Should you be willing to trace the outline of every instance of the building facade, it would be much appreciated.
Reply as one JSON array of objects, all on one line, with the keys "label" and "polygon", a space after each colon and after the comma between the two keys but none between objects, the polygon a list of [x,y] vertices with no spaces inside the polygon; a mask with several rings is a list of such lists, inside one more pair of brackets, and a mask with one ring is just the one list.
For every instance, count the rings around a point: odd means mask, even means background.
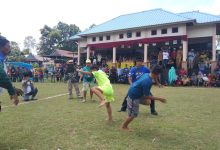
[{"label": "building facade", "polygon": [[80,59],[80,52],[87,50],[87,58],[90,58],[91,55],[104,52],[111,60],[114,65],[117,62],[119,55],[129,55],[133,57],[140,55],[144,57],[144,63],[149,62],[150,56],[152,52],[157,49],[161,46],[174,47],[178,49],[182,49],[182,67],[187,69],[187,61],[188,49],[196,49],[199,51],[206,50],[210,52],[210,61],[213,70],[216,64],[216,48],[217,44],[216,41],[219,41],[220,29],[220,16],[217,16],[196,11],[176,14],[162,9],[155,9],[146,11],[130,14],[120,16],[104,23],[96,26],[89,30],[83,32],[70,38],[78,42],[78,64]]}]

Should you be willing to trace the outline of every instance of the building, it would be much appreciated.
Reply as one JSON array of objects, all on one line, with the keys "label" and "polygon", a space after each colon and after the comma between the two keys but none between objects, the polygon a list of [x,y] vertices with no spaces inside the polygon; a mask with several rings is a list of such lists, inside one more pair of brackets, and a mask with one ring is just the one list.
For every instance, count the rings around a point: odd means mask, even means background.
[{"label": "building", "polygon": [[154,46],[173,46],[177,48],[182,48],[183,53],[182,60],[182,67],[187,68],[187,59],[188,49],[195,48],[199,50],[210,50],[212,59],[211,57],[212,68],[214,68],[216,64],[216,44],[217,38],[219,42],[220,28],[220,16],[204,13],[197,11],[188,12],[180,13],[175,13],[160,9],[151,10],[135,13],[120,16],[96,26],[92,28],[70,38],[78,42],[78,64],[80,59],[80,52],[87,50],[87,58],[89,58],[91,54],[96,53],[101,53],[103,52],[112,59],[112,63],[115,64],[117,59],[118,55],[129,55],[133,56],[142,55],[144,58],[144,62],[147,63],[149,58],[150,52],[155,49]]}]

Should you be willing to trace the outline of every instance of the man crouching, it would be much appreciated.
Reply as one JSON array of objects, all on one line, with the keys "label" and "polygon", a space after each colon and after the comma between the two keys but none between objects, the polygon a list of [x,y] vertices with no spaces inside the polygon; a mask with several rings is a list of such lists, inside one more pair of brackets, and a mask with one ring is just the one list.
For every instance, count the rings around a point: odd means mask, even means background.
[{"label": "man crouching", "polygon": [[150,93],[151,88],[153,83],[152,79],[157,79],[158,75],[160,74],[162,70],[160,66],[158,65],[152,69],[152,73],[148,74],[146,73],[141,76],[136,82],[132,84],[128,91],[127,103],[128,113],[128,117],[123,123],[121,129],[125,131],[130,131],[130,129],[128,127],[129,123],[133,121],[134,118],[138,116],[139,110],[139,104],[141,104],[145,105],[150,104],[149,98],[151,100],[158,100],[162,102],[162,103],[166,103],[166,99],[152,96]]}]

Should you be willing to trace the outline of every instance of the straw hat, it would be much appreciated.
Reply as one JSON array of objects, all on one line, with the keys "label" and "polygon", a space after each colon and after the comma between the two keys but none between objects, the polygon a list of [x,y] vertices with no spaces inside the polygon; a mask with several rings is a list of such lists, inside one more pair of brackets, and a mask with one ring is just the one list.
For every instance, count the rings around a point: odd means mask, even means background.
[{"label": "straw hat", "polygon": [[87,58],[86,63],[91,63],[91,61],[92,60],[88,59]]}]

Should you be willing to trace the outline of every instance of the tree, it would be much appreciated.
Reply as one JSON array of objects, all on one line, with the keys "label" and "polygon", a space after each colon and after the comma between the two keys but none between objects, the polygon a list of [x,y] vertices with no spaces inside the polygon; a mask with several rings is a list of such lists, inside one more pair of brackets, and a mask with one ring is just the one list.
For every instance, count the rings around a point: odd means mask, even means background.
[{"label": "tree", "polygon": [[11,52],[9,56],[8,57],[8,61],[23,61],[25,58],[24,54],[20,51],[20,49],[19,44],[13,41],[12,40],[10,44],[11,46]]},{"label": "tree", "polygon": [[36,40],[31,36],[27,36],[26,38],[25,36],[24,45],[24,50],[23,50],[25,54],[28,54],[32,52],[36,47]]},{"label": "tree", "polygon": [[90,25],[89,29],[91,29],[95,27],[97,25],[93,24],[91,25]]},{"label": "tree", "polygon": [[78,28],[75,24],[71,24],[69,25],[65,23],[61,22],[59,22],[56,26],[52,28],[46,25],[40,30],[41,32],[41,34],[39,46],[39,54],[44,55],[48,55],[52,53],[55,49],[61,49],[66,50],[73,51],[77,50],[77,46],[74,42],[70,41],[69,40],[70,37],[81,32],[79,26]]}]

